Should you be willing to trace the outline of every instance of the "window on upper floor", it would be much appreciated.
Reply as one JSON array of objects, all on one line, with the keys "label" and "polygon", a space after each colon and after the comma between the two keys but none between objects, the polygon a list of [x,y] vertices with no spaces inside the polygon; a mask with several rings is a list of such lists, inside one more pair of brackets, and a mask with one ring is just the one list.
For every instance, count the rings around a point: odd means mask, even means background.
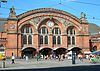
[{"label": "window on upper floor", "polygon": [[70,27],[69,29],[68,27],[67,34],[68,38],[67,36],[68,45],[75,45],[75,31],[74,27]]},{"label": "window on upper floor", "polygon": [[57,27],[56,27],[52,30],[53,40],[53,45],[56,45],[61,44],[61,32],[59,28]]},{"label": "window on upper floor", "polygon": [[32,34],[32,27],[27,25],[26,24],[23,28],[22,26],[21,34],[22,32],[22,41],[23,45],[26,44],[24,45],[28,44],[26,45],[32,44],[32,39],[33,41]]},{"label": "window on upper floor", "polygon": [[41,27],[39,30],[39,40],[40,44],[48,44],[48,29],[45,27]]}]

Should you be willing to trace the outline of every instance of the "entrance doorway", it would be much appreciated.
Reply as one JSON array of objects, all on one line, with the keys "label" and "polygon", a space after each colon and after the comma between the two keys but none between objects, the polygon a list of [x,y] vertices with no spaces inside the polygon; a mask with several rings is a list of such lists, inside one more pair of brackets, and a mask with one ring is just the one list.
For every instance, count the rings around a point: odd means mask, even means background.
[{"label": "entrance doorway", "polygon": [[82,54],[83,53],[81,48],[77,47],[71,47],[73,48],[69,48],[68,51],[68,52],[71,51],[75,51],[77,57],[78,54]]},{"label": "entrance doorway", "polygon": [[52,49],[50,48],[44,48],[39,51],[43,56],[48,56],[46,55],[50,56],[52,53]]},{"label": "entrance doorway", "polygon": [[29,48],[24,48],[26,49],[22,50],[22,57],[27,56],[30,58],[33,58],[34,57],[36,53],[36,49],[31,47],[27,47]]},{"label": "entrance doorway", "polygon": [[59,48],[53,51],[58,55],[61,55],[66,53],[66,49],[64,48]]}]

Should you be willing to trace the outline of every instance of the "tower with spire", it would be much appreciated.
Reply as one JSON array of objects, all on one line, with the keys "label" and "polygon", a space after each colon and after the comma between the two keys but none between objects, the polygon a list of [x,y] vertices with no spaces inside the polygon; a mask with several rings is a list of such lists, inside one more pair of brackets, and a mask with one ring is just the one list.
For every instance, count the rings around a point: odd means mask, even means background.
[{"label": "tower with spire", "polygon": [[11,9],[10,7],[9,19],[17,19],[15,9],[13,5]]}]

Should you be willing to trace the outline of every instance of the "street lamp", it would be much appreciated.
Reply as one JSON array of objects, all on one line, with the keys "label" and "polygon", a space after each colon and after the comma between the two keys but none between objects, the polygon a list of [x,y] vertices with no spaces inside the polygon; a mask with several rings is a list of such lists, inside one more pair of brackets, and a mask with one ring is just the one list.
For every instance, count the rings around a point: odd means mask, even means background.
[{"label": "street lamp", "polygon": [[7,0],[0,0],[0,6],[1,8],[1,3],[7,3]]}]

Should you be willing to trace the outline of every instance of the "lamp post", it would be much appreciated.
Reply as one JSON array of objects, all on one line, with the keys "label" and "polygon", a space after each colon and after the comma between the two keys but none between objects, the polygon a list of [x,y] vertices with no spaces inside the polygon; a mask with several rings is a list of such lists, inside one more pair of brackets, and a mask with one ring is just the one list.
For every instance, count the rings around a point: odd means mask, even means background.
[{"label": "lamp post", "polygon": [[75,64],[76,63],[75,58],[75,52],[76,51],[72,50],[72,64]]},{"label": "lamp post", "polygon": [[7,3],[7,0],[0,0],[0,6],[1,8],[1,3]]}]

